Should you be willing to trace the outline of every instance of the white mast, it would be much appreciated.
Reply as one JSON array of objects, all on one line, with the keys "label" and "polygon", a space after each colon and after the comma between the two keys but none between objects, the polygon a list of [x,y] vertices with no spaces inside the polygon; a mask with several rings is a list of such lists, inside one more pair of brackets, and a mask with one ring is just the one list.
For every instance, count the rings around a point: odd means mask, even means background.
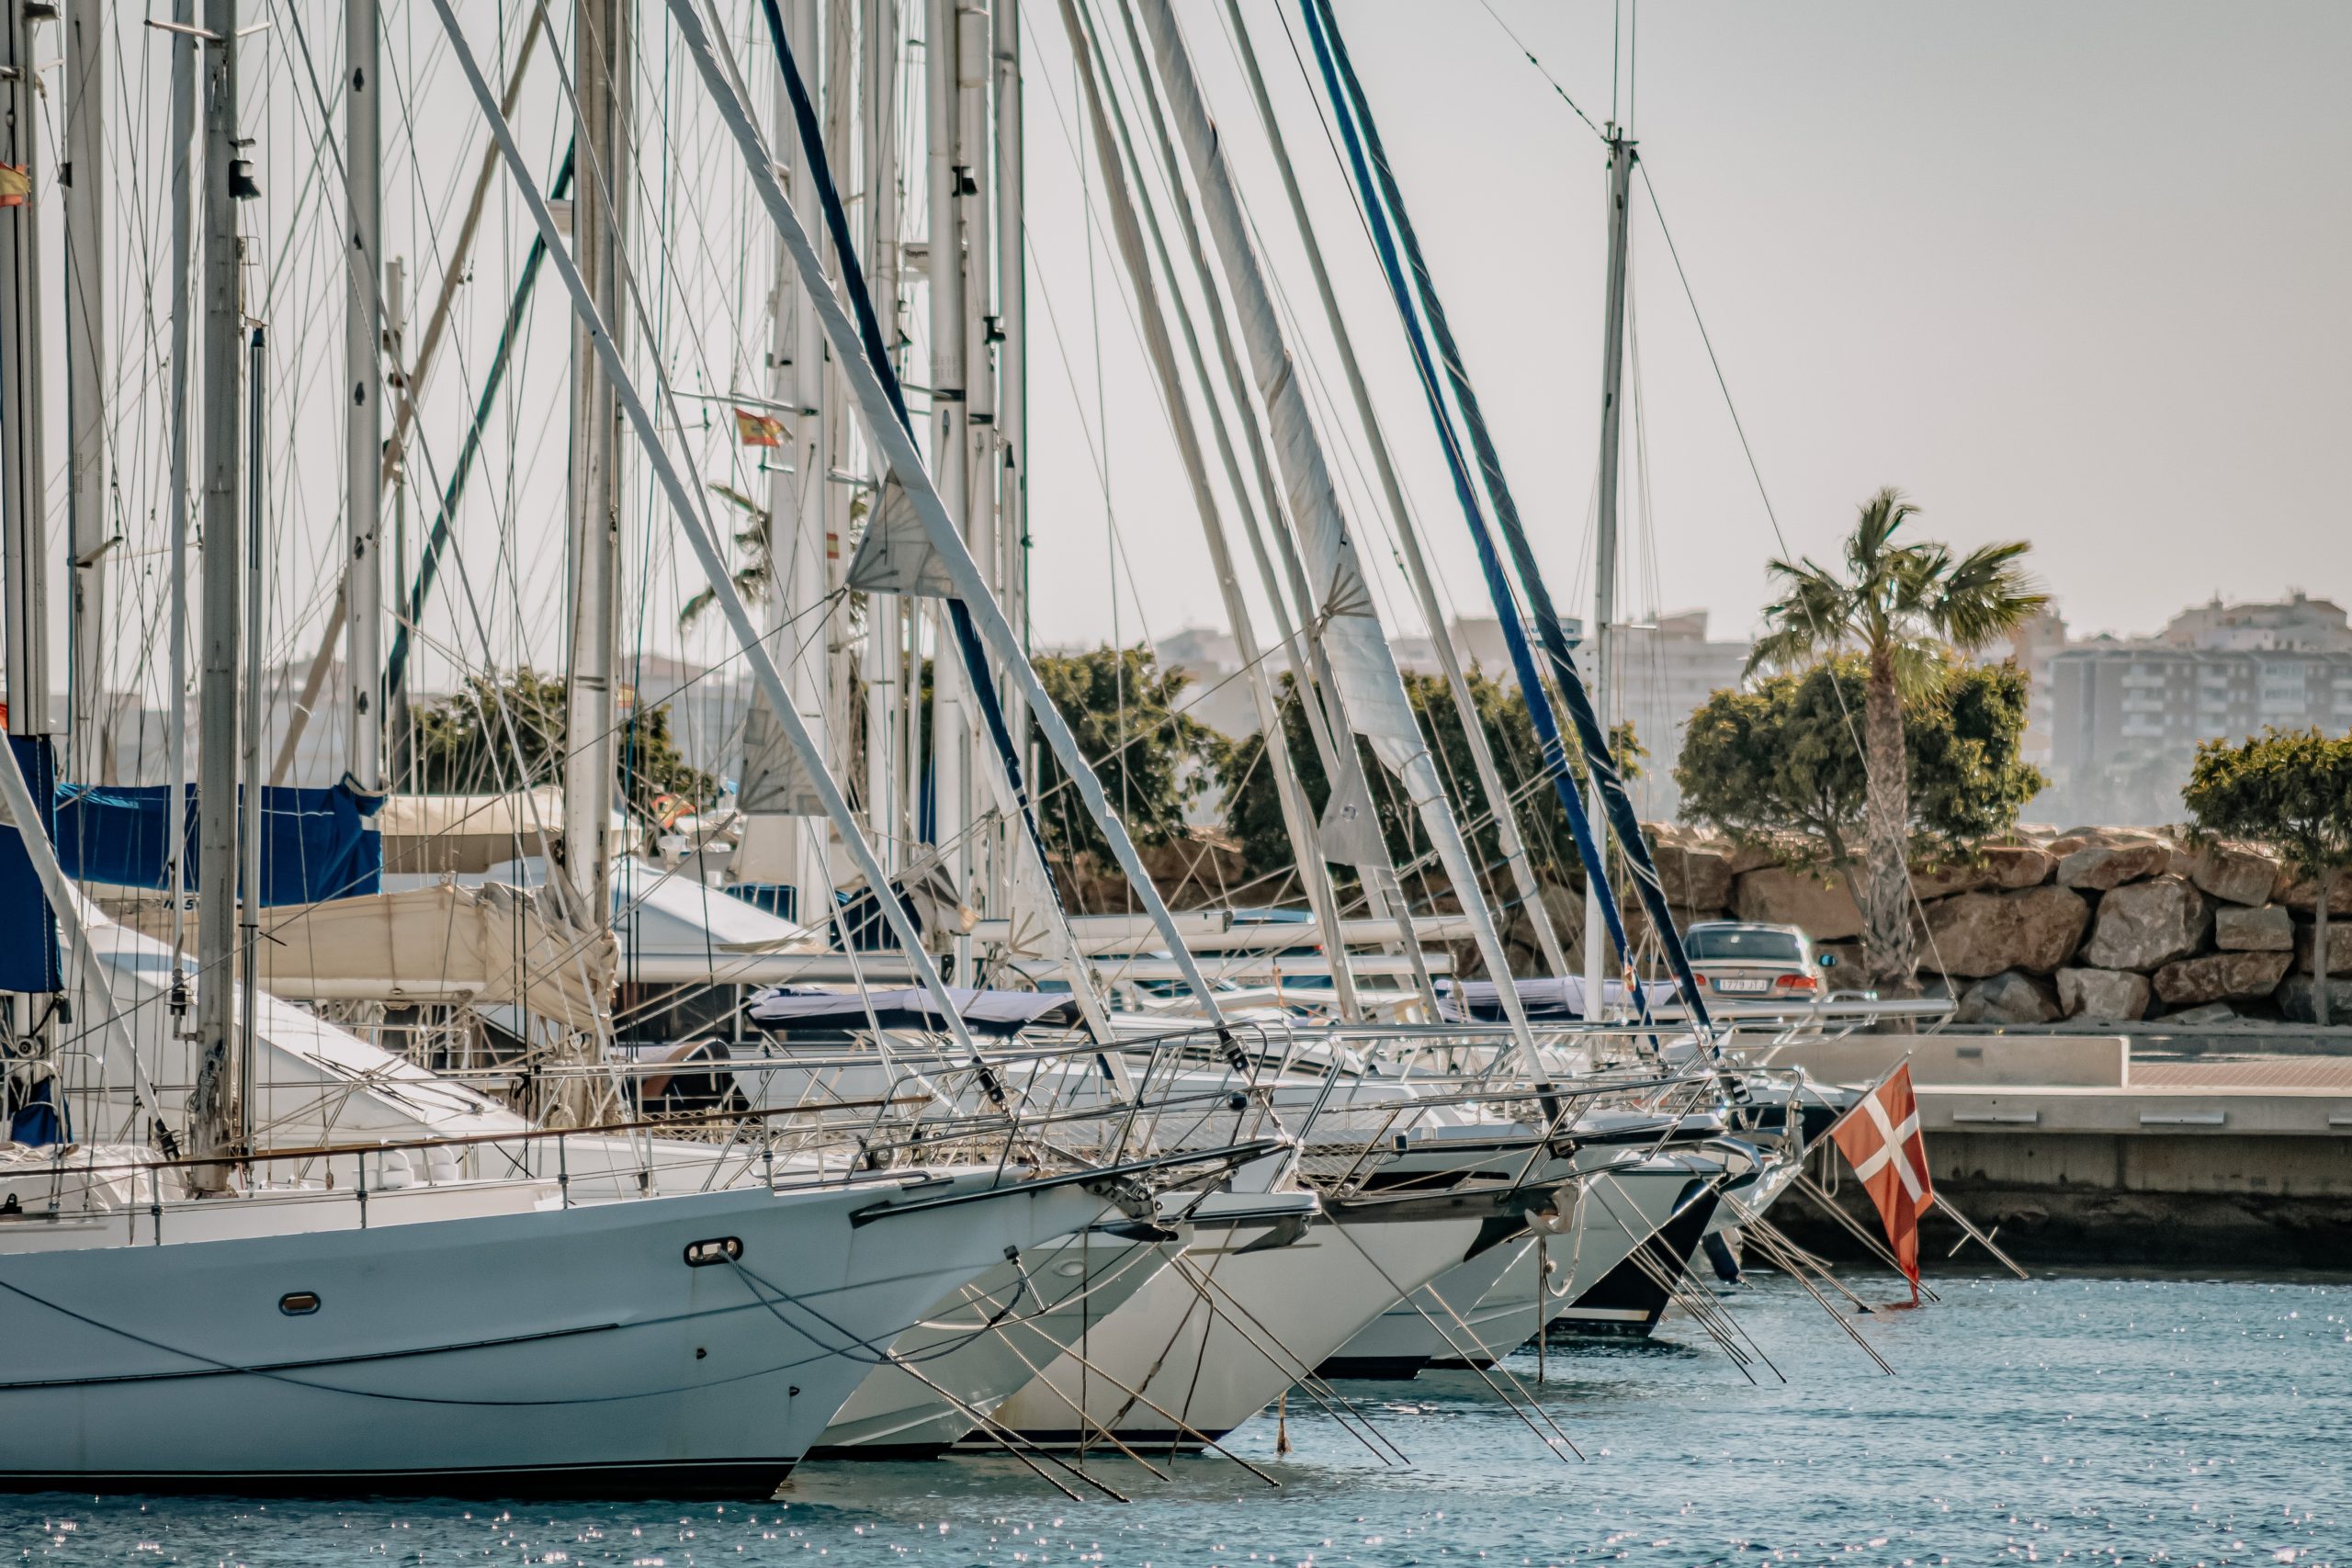
[{"label": "white mast", "polygon": [[[770,395],[788,432],[782,465],[771,465],[763,497],[773,579],[764,621],[802,723],[830,755],[826,631],[808,619],[830,590],[827,558],[829,446],[825,355],[809,295],[779,246],[771,284]],[[797,890],[798,919],[821,926],[831,884],[824,829],[806,819],[818,812],[787,751],[769,733],[769,716],[755,705],[746,717],[747,755],[741,804],[748,814],[745,866],[764,879],[788,880]],[[809,167],[780,69],[770,73],[779,166],[794,193],[807,199]],[[796,62],[815,62],[818,0],[784,0],[780,10]],[[812,76],[803,81],[813,99],[826,86]]]},{"label": "white mast", "polygon": [[[1025,180],[1019,0],[994,0],[992,15],[995,181],[996,310],[998,491],[996,528],[999,594],[1013,625],[1025,640],[1029,634],[1026,570],[1026,462]],[[1015,689],[1006,701],[1007,723],[1018,749],[1025,753],[1028,733],[1025,705]]]},{"label": "white mast", "polygon": [[379,0],[345,0],[345,86],[347,223],[345,344],[346,384],[344,404],[345,446],[345,767],[357,786],[371,791],[383,788],[383,716],[378,710],[382,669],[383,570],[379,550],[384,458],[381,279],[381,162]]},{"label": "white mast", "polygon": [[[898,336],[898,209],[896,124],[898,0],[865,0],[861,43],[865,210],[864,261],[870,293],[887,346],[895,349]],[[899,596],[876,592],[867,597],[865,747],[865,803],[869,833],[885,865],[898,871],[908,818],[900,796],[899,759],[905,731],[901,680],[904,654]],[[868,525],[877,520],[882,474],[877,457],[868,499]]]},{"label": "white mast", "polygon": [[[1621,400],[1632,144],[1613,124],[1606,133],[1610,151],[1609,225],[1599,493],[1597,509],[1591,691],[1603,735],[1607,737],[1615,705],[1613,645],[1617,565]],[[1588,877],[1584,942],[1584,965],[1588,1017],[1604,1018],[1609,1015],[1604,984],[1609,938],[1600,915],[1599,886]],[[1595,823],[1606,820],[1598,784],[1589,785],[1589,815]]]},{"label": "white mast", "polygon": [[6,622],[8,734],[18,736],[53,734],[50,704],[46,536],[47,464],[42,416],[43,317],[39,203],[34,183],[47,163],[40,149],[35,107],[36,68],[30,6],[14,3],[0,28],[0,152],[1,177],[14,177],[14,201],[0,212],[0,409],[6,414],[0,461],[0,526],[5,526]]},{"label": "white mast", "polygon": [[[956,158],[957,62],[957,8],[955,0],[927,0],[924,50],[927,95],[927,207],[926,265],[928,276],[932,429],[931,465],[938,490],[959,533],[969,538],[968,412],[966,399],[966,315]],[[949,847],[946,863],[959,898],[970,887],[973,863],[967,840],[969,737],[962,669],[944,606],[934,616],[936,630],[933,671],[932,761],[936,844]]]},{"label": "white mast", "polygon": [[106,426],[107,355],[106,259],[104,228],[107,161],[105,132],[105,6],[97,0],[72,0],[66,15],[66,242],[69,442],[69,534],[74,568],[71,612],[72,702],[68,773],[77,783],[104,783],[111,715],[107,694],[105,589],[109,518]]},{"label": "white mast", "polygon": [[[618,540],[622,491],[619,471],[619,412],[586,323],[576,323],[573,332],[570,561],[572,580],[564,787],[565,869],[575,919],[589,930],[604,930],[611,921],[609,829],[616,785],[617,700]],[[627,0],[576,0],[574,29],[574,84],[577,115],[573,254],[617,351],[627,353],[622,272],[630,188],[630,6]]]},{"label": "white mast", "polygon": [[[203,420],[204,423],[202,680],[199,727],[199,829],[198,1034],[202,1056],[189,1111],[194,1154],[234,1156],[242,1141],[244,1093],[234,1018],[239,831],[238,768],[243,582],[242,405],[243,377],[242,243],[238,233],[237,199],[254,187],[238,143],[239,0],[204,0],[205,71]],[[231,1176],[225,1163],[192,1171],[198,1186],[223,1190]]]},{"label": "white mast", "polygon": [[[167,854],[175,972],[171,1002],[175,1031],[185,1011],[185,890],[188,884],[185,848],[187,836],[187,558],[190,475],[188,414],[192,384],[190,280],[194,268],[196,74],[202,46],[186,34],[171,36],[168,174],[172,220],[171,332],[169,353],[169,518],[171,562],[168,673]],[[175,0],[174,20],[185,28],[194,27],[195,0]]]}]

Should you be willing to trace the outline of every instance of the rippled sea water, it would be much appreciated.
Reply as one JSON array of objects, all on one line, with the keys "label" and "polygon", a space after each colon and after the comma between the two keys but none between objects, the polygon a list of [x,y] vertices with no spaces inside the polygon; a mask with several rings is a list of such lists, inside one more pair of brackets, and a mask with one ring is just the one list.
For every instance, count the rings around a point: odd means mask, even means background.
[{"label": "rippled sea water", "polygon": [[[1887,1378],[1790,1281],[1764,1275],[1728,1304],[1786,1382],[1758,1363],[1751,1383],[1690,1321],[1671,1318],[1647,1345],[1552,1352],[1541,1402],[1586,1458],[1547,1448],[1471,1373],[1340,1388],[1408,1458],[1384,1462],[1330,1416],[1294,1397],[1281,1459],[1271,1415],[1247,1427],[1230,1445],[1281,1485],[1216,1458],[1177,1460],[1163,1481],[1118,1458],[1090,1468],[1132,1500],[1069,1502],[1008,1459],[808,1467],[770,1505],[492,1505],[447,1502],[261,1503],[236,1499],[0,1497],[0,1556],[57,1563],[570,1563],[685,1568],[697,1564],[1017,1564],[1836,1563],[2122,1562],[2352,1564],[2352,1285],[2341,1280],[2088,1277],[1937,1279],[1942,1303],[1849,1320],[1896,1370]],[[1537,1358],[1522,1351],[1509,1368],[1532,1385]]]}]

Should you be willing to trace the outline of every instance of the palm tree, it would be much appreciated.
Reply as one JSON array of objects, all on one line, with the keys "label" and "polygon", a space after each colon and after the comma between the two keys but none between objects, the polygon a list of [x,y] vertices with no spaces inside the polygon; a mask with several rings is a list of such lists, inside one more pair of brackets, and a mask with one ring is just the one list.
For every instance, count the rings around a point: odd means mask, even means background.
[{"label": "palm tree", "polygon": [[[712,483],[708,487],[713,493],[745,515],[748,525],[735,534],[735,541],[746,560],[732,575],[735,591],[749,604],[764,604],[773,591],[775,575],[769,544],[770,513],[741,491],[723,483]],[[717,593],[707,587],[688,599],[679,611],[680,629],[690,629],[717,601]]]},{"label": "palm tree", "polygon": [[1792,667],[1821,652],[1859,649],[1868,660],[1863,739],[1866,791],[1863,874],[1857,897],[1864,925],[1864,960],[1882,990],[1906,995],[1915,987],[1916,964],[1907,872],[1910,807],[1902,702],[1932,691],[1949,646],[1973,651],[2009,631],[2049,601],[2019,562],[2030,547],[2020,541],[1984,546],[1958,558],[1941,543],[1894,543],[1896,531],[1919,510],[1891,486],[1865,502],[1845,547],[1845,574],[1811,560],[1771,560],[1767,570],[1781,593],[1765,611],[1769,630],[1753,649],[1747,666]]}]

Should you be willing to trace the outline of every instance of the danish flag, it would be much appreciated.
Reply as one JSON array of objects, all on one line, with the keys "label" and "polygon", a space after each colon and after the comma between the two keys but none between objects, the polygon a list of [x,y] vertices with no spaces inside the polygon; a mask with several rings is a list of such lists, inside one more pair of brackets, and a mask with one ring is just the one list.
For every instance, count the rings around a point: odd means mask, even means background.
[{"label": "danish flag", "polygon": [[1878,1210],[1894,1256],[1910,1282],[1916,1303],[1919,1278],[1917,1234],[1918,1217],[1935,1201],[1908,1064],[1905,1063],[1874,1087],[1829,1130],[1829,1135],[1847,1158]]}]

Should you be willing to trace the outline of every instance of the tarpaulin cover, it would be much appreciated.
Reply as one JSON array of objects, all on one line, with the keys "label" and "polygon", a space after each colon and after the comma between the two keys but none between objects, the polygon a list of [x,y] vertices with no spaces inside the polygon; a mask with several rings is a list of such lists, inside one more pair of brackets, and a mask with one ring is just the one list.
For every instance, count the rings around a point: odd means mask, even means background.
[{"label": "tarpaulin cover", "polygon": [[[752,1021],[770,1028],[853,1031],[878,1026],[884,1029],[938,1030],[943,1024],[929,992],[916,988],[869,991],[864,994],[797,987],[779,987],[757,993],[749,1006]],[[1069,1027],[1079,1021],[1076,1002],[1068,993],[992,990],[952,987],[946,992],[971,1032],[1007,1036],[1036,1022]]]},{"label": "tarpaulin cover", "polygon": [[[11,824],[0,829],[0,990],[50,994],[62,989],[58,954],[56,920],[24,844]],[[51,739],[46,737],[10,737],[17,762],[34,802],[51,799],[54,789],[54,763]],[[54,837],[54,822],[40,825]]]},{"label": "tarpaulin cover", "polygon": [[[1530,1021],[1580,1020],[1585,1017],[1585,981],[1581,976],[1552,977],[1528,977],[1513,982]],[[1503,1017],[1498,983],[1490,980],[1436,981],[1441,1010],[1450,1021],[1501,1021]],[[1675,986],[1671,981],[1643,982],[1643,998],[1653,1018],[1679,1005]],[[1630,1004],[1623,983],[1612,980],[1604,983],[1605,1000],[1613,1010],[1623,1010]]]},{"label": "tarpaulin cover", "polygon": [[[261,902],[266,906],[308,903],[379,892],[382,864],[381,837],[370,823],[384,797],[361,793],[346,782],[326,788],[264,786],[262,802]],[[70,785],[56,790],[56,842],[66,875],[80,880],[156,889],[167,888],[171,871],[167,852],[170,785],[119,787]],[[192,890],[198,886],[198,799],[193,784],[187,787],[184,885]]]}]

